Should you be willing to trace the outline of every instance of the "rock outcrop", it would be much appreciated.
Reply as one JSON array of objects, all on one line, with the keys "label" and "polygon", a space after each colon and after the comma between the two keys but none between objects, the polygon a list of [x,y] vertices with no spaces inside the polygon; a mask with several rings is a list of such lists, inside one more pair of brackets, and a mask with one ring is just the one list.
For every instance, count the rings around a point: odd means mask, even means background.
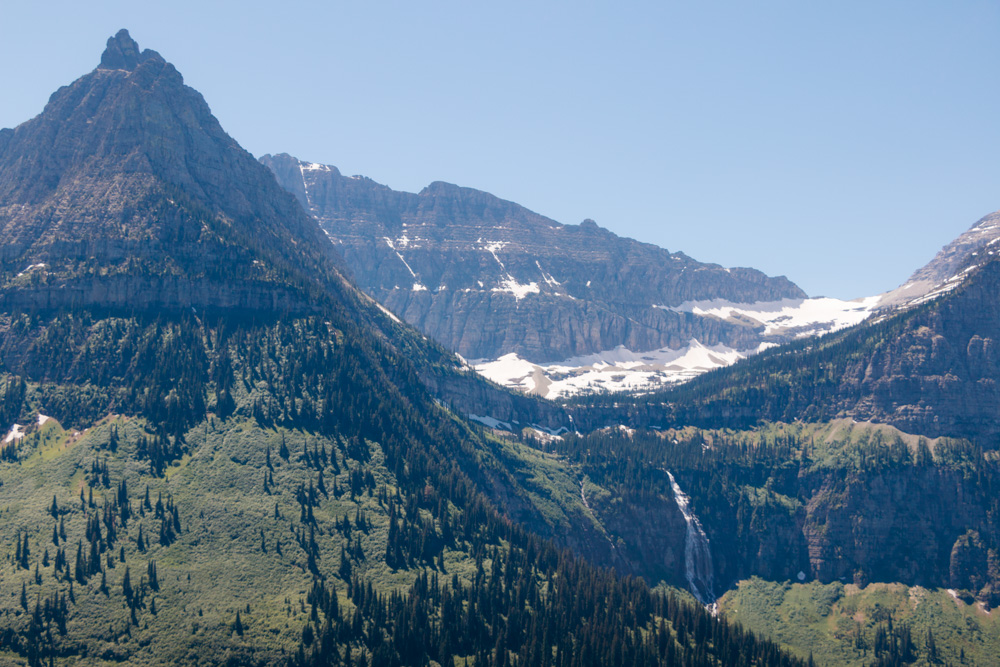
[{"label": "rock outcrop", "polygon": [[1000,210],[984,217],[977,221],[972,227],[942,249],[930,262],[919,269],[900,287],[883,295],[880,302],[883,307],[897,306],[924,300],[930,295],[950,290],[959,284],[964,274],[988,261],[998,249],[996,245],[1000,240]]}]

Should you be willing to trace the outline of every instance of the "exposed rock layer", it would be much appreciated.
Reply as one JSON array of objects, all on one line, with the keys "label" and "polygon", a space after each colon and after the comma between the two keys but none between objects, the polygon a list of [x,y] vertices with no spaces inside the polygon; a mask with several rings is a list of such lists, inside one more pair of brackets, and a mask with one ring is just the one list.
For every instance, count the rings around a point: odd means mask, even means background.
[{"label": "exposed rock layer", "polygon": [[787,279],[768,277],[754,269],[721,267],[696,261],[685,255],[617,236],[589,220],[579,225],[564,225],[484,192],[436,181],[418,194],[395,191],[364,177],[345,177],[334,167],[303,162],[284,154],[260,159],[317,219],[342,253],[360,287],[428,335],[469,359],[494,358],[513,352],[536,362],[559,360],[623,346],[634,351],[684,346],[694,337],[705,345],[725,344],[738,349],[755,348],[761,339],[758,328],[658,308],[688,301],[721,298],[740,303],[805,297],[804,293]]}]

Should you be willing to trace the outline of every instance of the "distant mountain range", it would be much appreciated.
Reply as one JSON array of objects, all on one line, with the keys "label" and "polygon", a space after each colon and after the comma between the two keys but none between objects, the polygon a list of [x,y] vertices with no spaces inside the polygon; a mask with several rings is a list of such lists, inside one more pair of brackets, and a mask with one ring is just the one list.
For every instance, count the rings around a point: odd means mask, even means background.
[{"label": "distant mountain range", "polygon": [[[338,169],[280,154],[260,159],[319,222],[341,253],[359,286],[407,322],[468,359],[487,377],[513,388],[548,397],[622,390],[647,390],[684,380],[801,335],[826,332],[861,321],[872,309],[876,300],[807,299],[804,292],[784,277],[771,278],[752,268],[727,268],[616,235],[588,219],[579,225],[562,224],[484,192],[436,181],[417,194],[395,191],[366,177],[342,175]],[[737,315],[719,314],[730,305],[739,309]]]}]

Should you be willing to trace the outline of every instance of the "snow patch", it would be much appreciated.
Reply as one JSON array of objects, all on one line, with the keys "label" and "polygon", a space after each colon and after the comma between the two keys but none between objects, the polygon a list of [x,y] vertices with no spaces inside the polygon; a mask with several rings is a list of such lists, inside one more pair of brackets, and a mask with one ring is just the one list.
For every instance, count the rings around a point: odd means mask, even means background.
[{"label": "snow patch", "polygon": [[52,418],[48,416],[40,413],[39,413],[37,417],[37,422],[38,426],[42,426]]},{"label": "snow patch", "polygon": [[785,336],[802,337],[826,333],[858,324],[868,318],[878,306],[881,297],[876,296],[850,301],[824,297],[805,299],[783,299],[778,301],[743,304],[720,299],[704,301],[689,301],[676,306],[653,306],[666,310],[744,322],[750,325],[764,327],[763,336]]},{"label": "snow patch", "polygon": [[3,444],[8,444],[14,442],[14,441],[23,439],[25,435],[24,426],[17,424],[13,424],[11,429],[3,440]]},{"label": "snow patch", "polygon": [[[540,290],[536,282],[530,282],[526,284],[522,284],[507,271],[505,265],[499,258],[497,253],[507,245],[507,242],[489,242],[482,245],[483,249],[491,254],[499,266],[502,274],[499,282],[499,286],[492,288],[491,292],[505,292],[513,294],[516,300],[519,301],[531,294],[538,294]],[[478,281],[480,287],[484,287],[482,281]],[[481,237],[476,243],[482,243]]]},{"label": "snow patch", "polygon": [[38,263],[36,264],[32,264],[27,267],[21,272],[17,274],[17,277],[20,277],[24,275],[37,269],[45,268],[48,265],[44,263]]},{"label": "snow patch", "polygon": [[376,304],[381,311],[385,314],[391,319],[397,323],[402,324],[402,322],[399,317],[398,317],[387,308],[380,303],[376,302]]},{"label": "snow patch", "polygon": [[418,279],[417,275],[396,248],[392,240],[387,237],[383,237],[387,244],[394,252],[407,269],[411,275],[414,279]]},{"label": "snow patch", "polygon": [[507,279],[502,281],[499,287],[492,288],[491,292],[505,292],[513,294],[516,300],[519,301],[530,294],[538,294],[540,290],[537,283],[533,282],[526,284],[521,284],[508,275]]},{"label": "snow patch", "polygon": [[510,353],[494,360],[482,359],[470,362],[477,371],[492,381],[514,389],[548,398],[557,398],[583,394],[628,391],[639,393],[649,392],[688,380],[709,370],[734,363],[739,360],[773,346],[769,343],[761,344],[758,348],[741,351],[722,345],[706,346],[693,338],[686,346],[677,350],[666,348],[645,352],[635,352],[621,346],[611,350],[550,363],[535,363],[522,358],[517,353]]},{"label": "snow patch", "polygon": [[[828,298],[794,299],[753,303],[737,303],[721,299],[685,302],[677,306],[653,306],[661,309],[736,322],[762,330],[763,341],[756,348],[737,349],[722,345],[708,346],[693,338],[680,349],[665,348],[638,353],[620,345],[613,349],[554,362],[534,363],[511,353],[496,359],[484,359],[471,361],[476,370],[491,380],[508,387],[548,398],[559,398],[582,394],[619,392],[646,393],[689,380],[705,372],[728,365],[792,339],[828,333],[858,324],[878,310],[880,297],[876,296],[850,301]],[[536,283],[521,285],[508,276],[508,281],[492,291],[510,291],[519,299],[539,291]]]},{"label": "snow patch", "polygon": [[537,259],[535,263],[541,274],[543,279],[548,285],[553,286],[559,286],[562,284],[555,279],[552,275],[545,272],[540,265],[539,261]]},{"label": "snow patch", "polygon": [[484,425],[490,428],[511,431],[513,430],[510,424],[488,416],[482,416],[470,413],[468,414],[468,418]]}]

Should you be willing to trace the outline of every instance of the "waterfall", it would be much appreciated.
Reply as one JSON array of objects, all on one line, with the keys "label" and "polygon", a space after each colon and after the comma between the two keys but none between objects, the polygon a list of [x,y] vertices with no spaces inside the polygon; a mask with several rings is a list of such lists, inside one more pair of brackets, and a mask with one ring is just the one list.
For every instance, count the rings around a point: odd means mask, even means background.
[{"label": "waterfall", "polygon": [[668,475],[677,505],[686,522],[685,551],[685,572],[691,593],[704,605],[713,606],[715,602],[712,559],[708,539],[697,517],[690,508],[690,498],[681,490],[674,477],[669,471],[665,471]]}]

